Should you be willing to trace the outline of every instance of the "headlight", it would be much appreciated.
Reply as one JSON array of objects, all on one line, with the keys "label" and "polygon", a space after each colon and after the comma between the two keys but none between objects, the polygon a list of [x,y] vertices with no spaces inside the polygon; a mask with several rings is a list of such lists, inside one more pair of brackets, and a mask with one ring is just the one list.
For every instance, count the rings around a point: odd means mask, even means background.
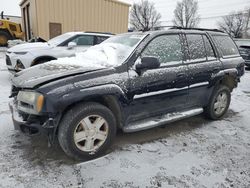
[{"label": "headlight", "polygon": [[40,113],[43,107],[44,103],[44,96],[41,94],[36,92],[30,91],[20,91],[17,96],[18,106],[17,108],[21,111],[31,114],[36,114],[36,115]]},{"label": "headlight", "polygon": [[19,55],[24,55],[28,53],[29,52],[13,52],[14,54]]}]

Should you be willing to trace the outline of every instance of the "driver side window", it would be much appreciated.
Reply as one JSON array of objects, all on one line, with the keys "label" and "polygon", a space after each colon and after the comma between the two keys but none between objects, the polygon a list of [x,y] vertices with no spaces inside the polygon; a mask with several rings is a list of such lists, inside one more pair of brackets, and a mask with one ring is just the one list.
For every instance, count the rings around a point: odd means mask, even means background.
[{"label": "driver side window", "polygon": [[163,35],[156,38],[151,41],[146,47],[142,53],[142,57],[151,56],[157,57],[158,58],[160,63],[163,64],[170,62],[177,62],[182,61],[182,54],[181,43],[179,35],[175,34],[177,35]]}]

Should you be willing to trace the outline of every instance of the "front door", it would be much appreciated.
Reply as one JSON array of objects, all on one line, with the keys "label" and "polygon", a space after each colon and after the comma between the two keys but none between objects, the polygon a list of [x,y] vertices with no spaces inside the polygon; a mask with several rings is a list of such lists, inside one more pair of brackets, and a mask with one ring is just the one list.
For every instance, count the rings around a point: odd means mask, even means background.
[{"label": "front door", "polygon": [[129,68],[130,86],[129,91],[129,95],[131,98],[131,102],[129,105],[129,113],[127,123],[144,118],[155,116],[169,112],[174,112],[180,108],[184,107],[187,101],[188,90],[187,69],[187,65],[183,64],[183,58],[182,47],[180,37],[178,34],[173,34],[169,35],[162,35],[155,38],[147,45],[135,63],[140,63],[140,59],[143,57],[153,56],[158,58],[160,62],[160,67],[155,69],[147,70],[144,71],[139,74],[136,70],[135,66]]}]

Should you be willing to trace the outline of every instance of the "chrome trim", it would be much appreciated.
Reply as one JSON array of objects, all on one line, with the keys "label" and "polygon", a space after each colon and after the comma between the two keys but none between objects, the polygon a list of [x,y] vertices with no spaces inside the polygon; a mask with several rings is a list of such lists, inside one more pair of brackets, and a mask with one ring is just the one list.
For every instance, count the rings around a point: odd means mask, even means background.
[{"label": "chrome trim", "polygon": [[205,86],[209,85],[209,82],[200,82],[202,83],[198,83],[190,85],[189,88],[192,88]]},{"label": "chrome trim", "polygon": [[135,122],[133,122],[125,127],[123,127],[123,131],[128,133],[130,132],[134,132],[144,130],[162,125],[168,124],[186,118],[201,114],[203,112],[203,108],[195,108],[197,109],[193,109],[186,111],[172,113],[168,113],[161,116],[149,118],[147,119]]},{"label": "chrome trim", "polygon": [[176,88],[163,90],[159,91],[146,93],[137,95],[134,96],[134,99],[136,99],[148,97],[152,96],[157,95],[168,93],[179,91],[183,90],[188,89],[188,87],[184,87],[182,88]]}]

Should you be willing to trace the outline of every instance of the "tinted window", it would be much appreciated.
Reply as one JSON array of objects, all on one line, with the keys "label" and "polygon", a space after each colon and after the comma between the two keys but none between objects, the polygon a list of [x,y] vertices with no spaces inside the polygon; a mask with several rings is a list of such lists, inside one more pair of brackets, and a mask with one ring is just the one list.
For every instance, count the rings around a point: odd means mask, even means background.
[{"label": "tinted window", "polygon": [[76,44],[81,46],[82,45],[94,45],[94,37],[93,36],[83,35],[84,36],[79,36],[70,42],[75,42]]},{"label": "tinted window", "polygon": [[163,35],[165,36],[160,36],[154,39],[149,44],[145,49],[142,54],[142,57],[149,56],[154,56],[158,58],[160,62],[160,63],[164,63],[176,61],[182,61],[182,55],[181,44],[180,40],[179,35]]},{"label": "tinted window", "polygon": [[108,37],[104,36],[96,36],[96,44],[99,44],[106,40]]},{"label": "tinted window", "polygon": [[191,35],[186,35],[189,49],[190,59],[191,60],[199,60],[203,61],[206,60],[206,53],[204,43],[201,35],[189,34]]},{"label": "tinted window", "polygon": [[215,54],[211,44],[208,38],[206,37],[208,36],[203,35],[204,42],[207,56],[208,60],[215,59]]},{"label": "tinted window", "polygon": [[232,39],[228,36],[213,36],[215,40],[217,45],[221,52],[223,56],[238,55],[239,53],[237,48]]}]

